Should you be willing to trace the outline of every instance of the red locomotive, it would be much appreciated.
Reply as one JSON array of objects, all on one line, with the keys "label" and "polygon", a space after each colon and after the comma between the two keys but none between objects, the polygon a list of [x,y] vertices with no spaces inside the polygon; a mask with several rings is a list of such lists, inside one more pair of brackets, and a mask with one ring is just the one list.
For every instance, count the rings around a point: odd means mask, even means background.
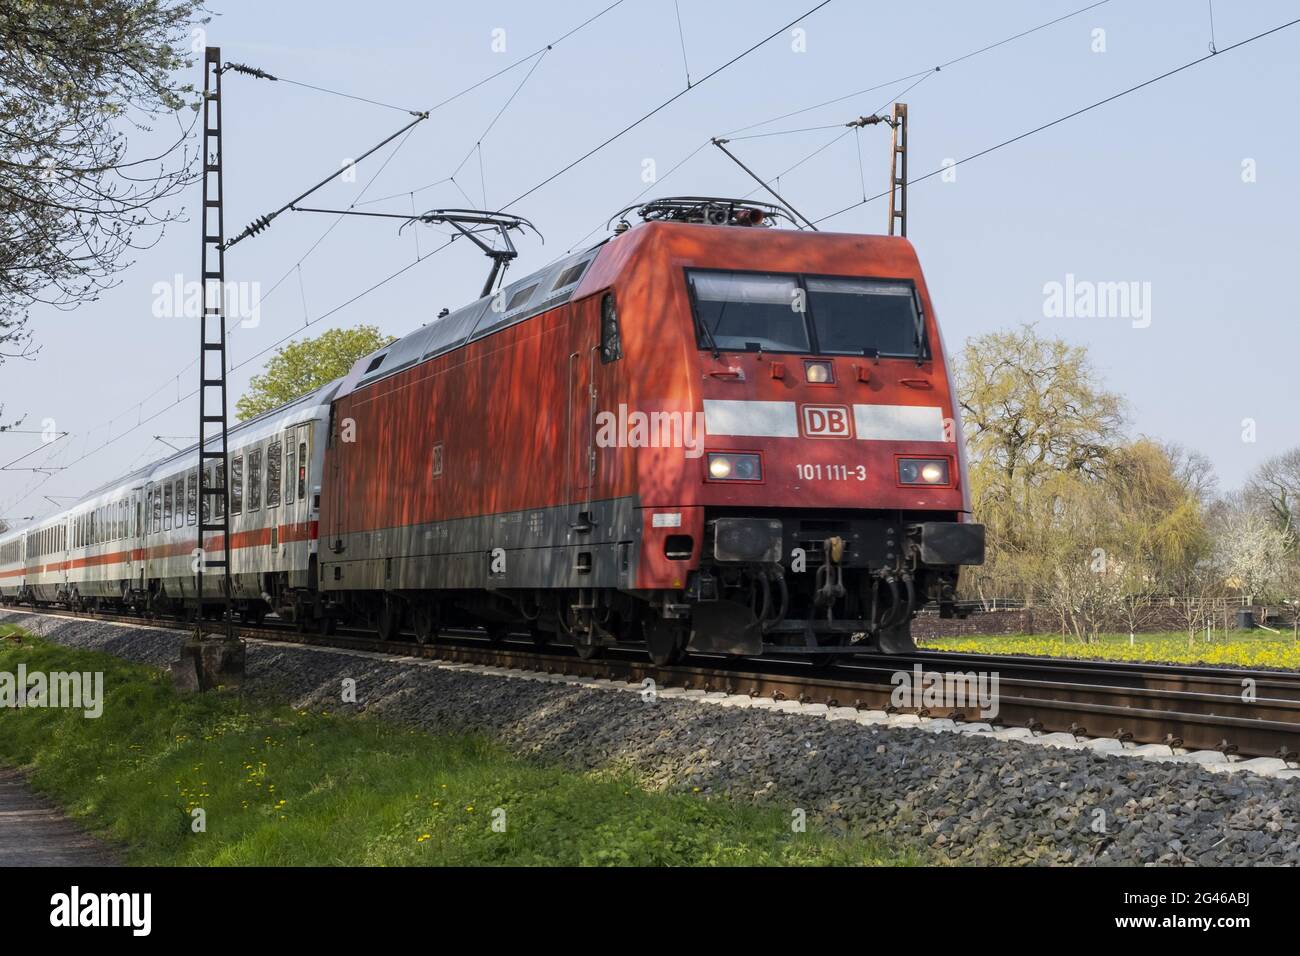
[{"label": "red locomotive", "polygon": [[587,656],[613,641],[644,640],[655,660],[671,660],[685,650],[756,655],[773,649],[830,656],[847,650],[910,649],[909,621],[923,602],[951,603],[959,566],[983,561],[983,528],[970,522],[960,427],[936,317],[914,250],[906,239],[762,228],[763,208],[754,204],[671,199],[641,207],[644,223],[444,317],[357,364],[334,396],[321,511],[320,587],[331,602],[374,615],[389,635],[408,621],[422,641],[447,624],[483,623],[494,634],[525,626],[541,639],[557,634]]},{"label": "red locomotive", "polygon": [[[231,484],[242,504],[231,534],[235,599],[247,615],[273,610],[298,622],[368,619],[390,639],[408,627],[424,642],[446,627],[481,626],[494,638],[520,631],[573,644],[584,658],[613,643],[642,642],[658,663],[685,653],[800,654],[825,662],[848,653],[910,650],[910,620],[929,601],[949,613],[960,566],[983,561],[983,527],[971,522],[959,418],[936,317],[915,252],[907,239],[765,228],[776,208],[753,203],[688,198],[653,202],[640,208],[644,222],[448,314],[358,362],[347,376],[299,402],[231,430],[234,449],[245,431],[254,445],[232,464]],[[185,495],[190,526],[195,522],[187,478],[198,460],[194,449],[116,484],[129,577],[93,592],[116,601],[178,607],[194,602],[177,543],[165,537],[157,514]],[[78,564],[69,558],[62,583],[41,595],[73,595]],[[5,596],[24,594],[21,573],[0,563]],[[147,480],[160,468],[167,473],[166,499]],[[293,496],[291,521],[271,511]]]}]

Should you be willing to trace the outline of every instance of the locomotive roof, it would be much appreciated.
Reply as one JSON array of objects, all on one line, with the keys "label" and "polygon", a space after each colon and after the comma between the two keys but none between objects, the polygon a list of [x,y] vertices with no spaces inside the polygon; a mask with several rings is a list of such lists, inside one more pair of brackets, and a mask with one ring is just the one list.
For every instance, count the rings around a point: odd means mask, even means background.
[{"label": "locomotive roof", "polygon": [[425,360],[433,358],[569,301],[603,242],[554,261],[541,269],[503,286],[495,293],[441,316],[359,360],[345,378],[338,392],[339,397]]}]

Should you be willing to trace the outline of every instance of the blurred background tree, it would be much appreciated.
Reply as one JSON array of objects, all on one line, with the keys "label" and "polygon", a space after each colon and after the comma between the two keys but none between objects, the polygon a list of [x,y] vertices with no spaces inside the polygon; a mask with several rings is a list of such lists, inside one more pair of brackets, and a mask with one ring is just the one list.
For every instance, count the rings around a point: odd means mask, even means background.
[{"label": "blurred background tree", "polygon": [[266,363],[264,373],[251,377],[248,390],[236,403],[236,415],[242,421],[286,403],[346,374],[357,360],[394,341],[394,337],[381,333],[377,327],[365,325],[350,329],[332,329],[314,338],[292,341],[275,352]]}]

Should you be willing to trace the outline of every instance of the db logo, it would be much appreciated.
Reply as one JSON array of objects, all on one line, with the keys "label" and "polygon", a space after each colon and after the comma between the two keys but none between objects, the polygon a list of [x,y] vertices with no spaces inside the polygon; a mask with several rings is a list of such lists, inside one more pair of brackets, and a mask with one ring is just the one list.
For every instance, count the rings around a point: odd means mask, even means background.
[{"label": "db logo", "polygon": [[851,438],[848,409],[844,406],[829,406],[803,405],[802,410],[803,431],[806,437],[815,438]]}]

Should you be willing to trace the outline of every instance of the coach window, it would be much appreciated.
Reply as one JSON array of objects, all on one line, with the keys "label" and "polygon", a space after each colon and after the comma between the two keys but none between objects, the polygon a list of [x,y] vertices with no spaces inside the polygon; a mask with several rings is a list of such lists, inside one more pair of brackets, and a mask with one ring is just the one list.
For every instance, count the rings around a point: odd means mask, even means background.
[{"label": "coach window", "polygon": [[[211,494],[204,494],[199,499],[198,503],[200,523],[209,523],[211,510],[210,505]],[[203,485],[205,490],[213,488],[212,471],[212,467],[208,465],[203,467]]]},{"label": "coach window", "polygon": [[232,483],[230,497],[230,511],[232,516],[241,514],[243,510],[243,456],[236,456],[231,462]]},{"label": "coach window", "polygon": [[172,525],[173,501],[173,488],[172,484],[169,480],[163,487],[163,522],[162,527],[164,531],[171,529]]},{"label": "coach window", "polygon": [[[221,518],[225,516],[226,504],[231,492],[227,489],[220,494],[213,496],[213,501],[216,517]],[[215,464],[215,476],[214,487],[220,488],[226,485],[226,466],[224,458]]]},{"label": "coach window", "polygon": [[292,430],[286,434],[287,443],[285,469],[284,494],[286,505],[293,503],[296,499],[295,493],[296,487],[296,452]]},{"label": "coach window", "polygon": [[185,486],[185,478],[182,476],[175,479],[174,486],[174,527],[178,529],[182,528],[184,524]]},{"label": "coach window", "polygon": [[262,456],[263,452],[261,448],[251,449],[248,456],[248,476],[247,503],[249,512],[257,511],[261,507],[262,491]]},{"label": "coach window", "polygon": [[601,360],[603,364],[608,364],[621,358],[623,354],[615,298],[613,292],[608,292],[603,297],[601,307]]},{"label": "coach window", "polygon": [[268,509],[278,507],[281,501],[282,465],[283,444],[277,441],[270,444],[267,449],[266,472],[266,505]]},{"label": "coach window", "polygon": [[186,479],[186,523],[193,526],[196,522],[197,513],[198,478],[197,470],[188,472]]}]

